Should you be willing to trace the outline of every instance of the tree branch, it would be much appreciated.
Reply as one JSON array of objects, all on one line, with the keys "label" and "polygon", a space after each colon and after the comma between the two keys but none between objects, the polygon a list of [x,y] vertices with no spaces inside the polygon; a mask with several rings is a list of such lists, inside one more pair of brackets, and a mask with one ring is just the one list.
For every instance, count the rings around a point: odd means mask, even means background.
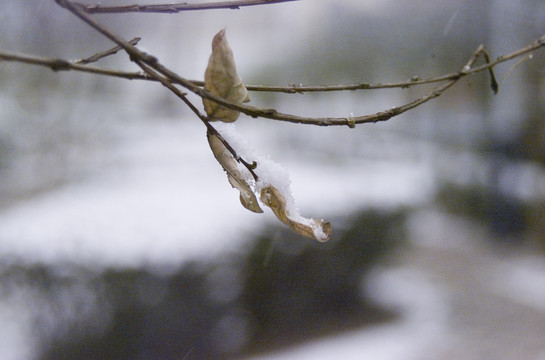
[{"label": "tree branch", "polygon": [[[55,71],[76,71],[121,78],[132,80],[137,80],[158,81],[144,72],[129,72],[81,65],[91,63],[95,55],[87,59],[74,62],[64,59],[57,59],[0,51],[0,60],[18,62],[47,67]],[[422,80],[412,80],[404,82],[394,83],[377,83],[373,84],[369,83],[345,84],[333,85],[316,85],[312,86],[298,85],[277,86],[255,85],[245,85],[249,91],[264,92],[276,92],[292,94],[301,94],[315,92],[349,91],[362,90],[370,90],[394,88],[404,88],[448,80],[458,77],[458,73],[454,73],[448,75]],[[204,82],[200,80],[187,80],[199,87],[204,87]],[[470,73],[484,70],[482,69],[472,69]],[[172,83],[182,85],[174,79]]]},{"label": "tree branch", "polygon": [[135,12],[158,13],[168,13],[170,14],[184,11],[197,10],[226,9],[234,9],[238,10],[242,7],[271,4],[295,1],[299,0],[240,0],[238,1],[228,1],[214,2],[199,4],[190,4],[186,3],[170,4],[142,5],[113,6],[91,5],[87,5],[79,3],[73,3],[79,6],[88,13],[122,13]]},{"label": "tree branch", "polygon": [[[531,44],[510,54],[499,57],[495,60],[488,62],[489,58],[485,53],[486,64],[472,68],[476,58],[485,50],[480,46],[466,65],[458,72],[426,80],[412,80],[408,82],[395,84],[366,84],[306,87],[298,86],[278,87],[248,86],[249,89],[257,91],[271,91],[298,92],[352,90],[356,87],[364,89],[395,87],[405,87],[429,83],[446,82],[422,97],[406,104],[373,114],[353,117],[306,117],[278,112],[274,109],[265,109],[244,105],[235,104],[213,95],[200,87],[201,83],[185,79],[160,64],[156,58],[142,51],[113,33],[100,24],[87,14],[81,6],[68,0],[55,0],[59,5],[66,8],[108,38],[117,44],[127,52],[133,61],[137,60],[139,64],[143,63],[166,78],[170,84],[179,84],[201,97],[209,99],[228,108],[239,111],[253,117],[260,117],[295,123],[323,126],[335,126],[346,125],[353,128],[356,124],[384,121],[401,114],[439,96],[447,89],[460,79],[475,72],[486,70],[490,71],[495,65],[531,52],[545,45],[545,36]],[[116,72],[108,74],[104,71],[93,69],[92,72],[121,77],[159,80],[150,75],[150,73],[140,74]],[[47,65],[56,71],[61,70],[76,69],[75,65],[62,60],[50,60]],[[36,63],[27,57],[23,62]],[[89,71],[90,69],[83,67],[76,70]],[[491,75],[491,83],[496,82]]]},{"label": "tree branch", "polygon": [[[295,123],[323,126],[348,126],[352,128],[359,124],[388,120],[437,97],[465,76],[485,70],[489,71],[492,90],[496,93],[499,88],[493,72],[493,67],[498,64],[532,52],[545,45],[545,35],[533,43],[508,55],[498,57],[494,62],[481,44],[459,72],[428,79],[413,78],[406,82],[385,84],[369,84],[365,83],[327,86],[314,86],[292,85],[282,87],[276,86],[247,85],[248,90],[293,93],[318,92],[388,88],[407,88],[412,86],[435,83],[441,83],[423,96],[406,104],[373,114],[347,117],[324,117],[314,118],[282,113],[274,109],[265,109],[232,103],[210,93],[203,88],[203,82],[188,80],[178,75],[161,64],[157,58],[140,50],[135,46],[139,39],[126,41],[95,20],[89,13],[89,7],[69,0],[55,0],[60,6],[65,8],[116,44],[117,46],[77,62],[72,62],[61,59],[42,58],[25,55],[0,52],[0,60],[13,61],[49,67],[54,71],[72,70],[128,79],[150,80],[159,82],[184,102],[206,126],[208,132],[217,136],[237,161],[247,168],[256,181],[258,178],[254,170],[256,166],[255,162],[251,164],[239,156],[231,146],[211,124],[207,119],[176,85],[180,85],[203,98],[209,99],[223,106],[246,114],[253,117],[260,117]],[[94,62],[116,53],[122,49],[127,53],[132,61],[142,69],[141,73],[106,70],[84,65]],[[245,3],[245,6],[297,0],[249,0],[245,1],[216,3],[225,6],[229,3]],[[477,67],[472,66],[481,55],[487,63]]]},{"label": "tree branch", "polygon": [[[460,77],[460,73],[456,72],[436,77],[424,79],[414,78],[407,81],[394,83],[364,83],[329,85],[297,85],[277,86],[255,85],[245,85],[249,91],[268,92],[276,92],[292,94],[301,93],[343,91],[370,90],[396,88],[406,88],[456,79]],[[0,51],[0,60],[20,62],[35,65],[48,67],[55,71],[66,71],[71,70],[127,79],[130,80],[139,80],[158,81],[143,72],[128,72],[108,69],[104,69],[88,66],[80,66],[81,61],[74,63],[64,59],[54,59]],[[531,44],[510,54],[498,57],[497,59],[483,65],[472,68],[466,73],[468,75],[490,69],[499,64],[532,52],[545,45],[545,34],[543,37]],[[200,87],[204,86],[204,82],[199,80],[187,80]],[[182,84],[174,79],[171,79],[172,83],[177,84]],[[127,43],[131,44],[134,39]],[[113,49],[119,49],[119,46]]]}]

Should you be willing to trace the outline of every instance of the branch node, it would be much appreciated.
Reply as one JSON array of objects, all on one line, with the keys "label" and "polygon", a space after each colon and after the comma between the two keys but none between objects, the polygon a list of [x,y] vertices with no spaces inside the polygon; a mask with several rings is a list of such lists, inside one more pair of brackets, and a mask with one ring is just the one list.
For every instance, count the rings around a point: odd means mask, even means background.
[{"label": "branch node", "polygon": [[353,114],[352,112],[348,118],[346,118],[347,124],[349,128],[355,128],[355,119]]},{"label": "branch node", "polygon": [[51,63],[50,67],[53,71],[57,72],[58,71],[65,71],[70,70],[72,64],[68,61],[61,59],[56,59]]},{"label": "branch node", "polygon": [[270,108],[268,109],[263,109],[263,114],[268,115],[275,115],[277,112],[277,110]]}]

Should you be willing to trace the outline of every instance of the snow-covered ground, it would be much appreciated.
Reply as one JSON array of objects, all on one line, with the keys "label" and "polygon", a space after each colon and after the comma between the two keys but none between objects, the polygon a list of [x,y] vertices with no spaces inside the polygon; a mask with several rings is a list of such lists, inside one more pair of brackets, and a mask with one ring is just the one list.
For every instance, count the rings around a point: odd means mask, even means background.
[{"label": "snow-covered ground", "polygon": [[[74,264],[99,271],[104,268],[149,266],[156,268],[181,265],[184,261],[212,257],[223,252],[236,250],[248,237],[270,222],[278,222],[270,212],[255,214],[243,209],[238,200],[238,192],[229,185],[225,174],[214,158],[207,144],[204,125],[196,122],[158,121],[125,123],[113,130],[116,143],[90,155],[82,152],[79,161],[90,161],[92,171],[84,178],[16,202],[0,211],[0,254],[3,264],[43,264],[55,267],[65,264]],[[289,127],[270,136],[275,125],[262,125],[266,130],[241,120],[240,133],[257,152],[277,149],[270,157],[287,169],[291,177],[293,195],[303,215],[324,217],[347,214],[363,206],[381,206],[392,207],[417,203],[428,198],[432,189],[429,167],[395,161],[389,163],[359,155],[333,162],[317,153],[299,154],[275,143],[285,141],[290,133]],[[27,292],[13,291],[0,302],[1,328],[5,335],[0,337],[3,359],[32,359],[32,312],[25,308],[33,301],[21,301]],[[330,156],[337,156],[338,146],[323,144],[325,154],[330,147]],[[90,160],[89,156],[102,158]]]},{"label": "snow-covered ground", "polygon": [[[277,360],[281,359],[308,360],[324,360],[333,358],[352,359],[410,360],[425,359],[473,360],[484,359],[511,360],[524,359],[545,360],[545,263],[543,255],[517,251],[510,254],[493,249],[481,238],[475,237],[474,224],[442,214],[436,209],[426,209],[418,212],[412,216],[412,235],[415,241],[397,265],[375,270],[365,288],[367,293],[373,295],[377,302],[401,311],[402,316],[396,322],[365,328],[304,344],[270,354],[250,358],[254,360]],[[423,222],[429,226],[422,227]]]},{"label": "snow-covered ground", "polygon": [[[208,256],[235,246],[245,239],[245,234],[264,225],[267,221],[276,221],[268,210],[265,215],[250,213],[239,204],[237,191],[231,188],[224,173],[209,149],[204,126],[195,121],[195,125],[158,121],[154,123],[126,125],[120,131],[119,144],[102,155],[108,160],[86,181],[69,184],[18,203],[0,211],[0,254],[7,258],[33,262],[55,263],[72,262],[94,266],[120,266],[148,264],[175,264],[192,257],[204,255]],[[302,214],[315,217],[345,214],[363,205],[408,205],[427,197],[430,191],[429,169],[414,164],[350,161],[338,165],[319,160],[325,164],[321,167],[286,150],[276,162],[281,163],[291,174],[293,195]],[[267,131],[255,130],[249,141],[258,152],[267,141]],[[295,161],[282,163],[291,156]]]},{"label": "snow-covered ground", "polygon": [[[108,161],[103,161],[94,175],[13,204],[0,212],[0,256],[4,262],[41,263],[50,265],[72,263],[96,269],[107,267],[178,265],[189,259],[210,257],[240,246],[250,234],[276,219],[268,211],[261,215],[248,212],[239,204],[237,191],[231,188],[207,145],[203,125],[166,121],[126,124],[120,130],[116,145],[104,151]],[[254,359],[329,359],[337,355],[347,359],[518,359],[521,353],[525,359],[543,360],[545,353],[545,283],[545,265],[542,258],[528,254],[504,255],[483,244],[486,234],[477,225],[443,215],[436,210],[422,210],[413,214],[410,223],[412,246],[398,263],[376,270],[362,287],[380,303],[400,311],[402,316],[395,322],[369,327],[304,344]],[[393,153],[385,156],[383,151],[372,152],[377,134],[369,134],[367,141],[347,139],[345,145],[353,150],[351,156],[331,161],[338,146],[319,141],[313,146],[323,146],[323,153],[298,153],[275,143],[287,140],[289,131],[277,130],[274,136],[242,120],[237,126],[257,151],[264,149],[290,172],[293,194],[303,215],[326,217],[345,214],[363,206],[426,205],[434,189],[433,174],[429,164],[413,155],[409,163]],[[0,341],[3,359],[30,359],[34,354],[22,344],[33,344],[30,335],[32,318],[17,299],[8,296],[0,304],[0,315],[3,326]],[[399,152],[407,157],[409,150]]]}]

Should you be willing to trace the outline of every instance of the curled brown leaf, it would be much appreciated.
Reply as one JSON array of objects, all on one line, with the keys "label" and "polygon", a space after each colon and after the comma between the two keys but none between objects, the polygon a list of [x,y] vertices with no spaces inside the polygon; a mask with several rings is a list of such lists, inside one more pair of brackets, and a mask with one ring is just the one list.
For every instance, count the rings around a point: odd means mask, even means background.
[{"label": "curled brown leaf", "polygon": [[218,136],[209,132],[207,134],[208,142],[215,157],[227,174],[230,185],[239,190],[241,204],[247,209],[256,213],[262,213],[263,211],[259,205],[258,201],[255,195],[247,181],[238,168],[238,164],[236,160],[226,147]]},{"label": "curled brown leaf", "polygon": [[[235,63],[233,53],[227,41],[224,28],[215,35],[212,44],[212,52],[205,73],[205,80],[204,88],[212,94],[237,104],[241,104],[250,101],[247,90],[238,74]],[[203,98],[203,102],[206,113],[211,121],[234,122],[239,116],[239,112],[222,106],[211,100]]]},{"label": "curled brown leaf", "polygon": [[329,240],[332,230],[330,223],[320,219],[311,219],[305,218],[297,214],[290,213],[285,198],[280,191],[270,184],[261,190],[260,198],[262,203],[270,207],[279,220],[290,227],[294,231],[299,234],[323,242]]}]

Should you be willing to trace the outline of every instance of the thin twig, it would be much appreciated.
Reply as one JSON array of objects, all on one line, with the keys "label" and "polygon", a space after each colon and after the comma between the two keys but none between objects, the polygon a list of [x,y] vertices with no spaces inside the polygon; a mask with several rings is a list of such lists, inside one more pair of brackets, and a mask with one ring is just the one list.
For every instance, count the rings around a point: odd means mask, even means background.
[{"label": "thin twig", "polygon": [[[471,67],[476,60],[480,55],[483,55],[487,64],[491,63],[490,57],[487,51],[485,50],[483,45],[480,45],[477,49],[473,54],[471,59],[462,70],[463,73],[468,73],[471,69]],[[491,88],[496,95],[499,89],[499,86],[495,77],[492,67],[489,67],[488,70],[490,78],[490,84]]]},{"label": "thin twig", "polygon": [[145,79],[150,80],[150,78],[141,73],[121,72],[119,71],[103,69],[95,67],[76,64],[67,60],[61,59],[54,59],[6,52],[0,52],[0,60],[17,62],[48,67],[54,71],[67,71],[72,70],[76,71],[108,76],[125,78],[130,80],[135,79]]},{"label": "thin twig", "polygon": [[522,63],[531,59],[532,59],[532,55],[531,53],[521,58],[514,63],[505,73],[502,77],[501,82],[502,84],[512,72],[514,70],[519,67]]},{"label": "thin twig", "polygon": [[92,5],[87,5],[79,3],[73,3],[79,6],[85,11],[89,13],[122,13],[135,12],[158,13],[168,13],[170,14],[184,11],[197,10],[226,9],[238,9],[249,6],[264,5],[295,1],[299,0],[240,0],[238,1],[230,1],[214,2],[198,4],[190,4],[186,3],[170,4],[140,5],[112,6]]},{"label": "thin twig", "polygon": [[[87,58],[79,60],[80,61],[75,62],[75,64],[84,65],[91,63],[96,62],[108,56],[113,55],[122,50],[124,50],[119,46],[117,46],[110,49],[95,54]],[[142,39],[138,37],[136,37],[129,41],[128,43],[134,46]]]}]

